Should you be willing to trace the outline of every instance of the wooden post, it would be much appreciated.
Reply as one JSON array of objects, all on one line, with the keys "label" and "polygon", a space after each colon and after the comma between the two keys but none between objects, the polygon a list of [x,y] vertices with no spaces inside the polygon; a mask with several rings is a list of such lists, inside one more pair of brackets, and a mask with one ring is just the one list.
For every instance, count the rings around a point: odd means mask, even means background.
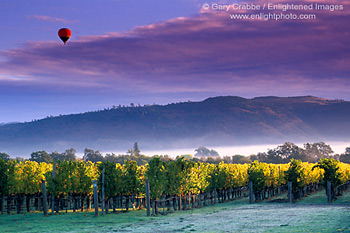
[{"label": "wooden post", "polygon": [[102,175],[102,215],[104,215],[105,207],[105,192],[104,188],[105,184],[105,168],[103,168]]},{"label": "wooden post", "polygon": [[293,201],[293,197],[292,186],[292,182],[288,181],[288,193],[289,203],[292,203]]},{"label": "wooden post", "polygon": [[183,205],[183,210],[186,210],[187,208],[186,203],[186,199],[187,195],[185,193],[183,196],[183,203],[182,201]]},{"label": "wooden post", "polygon": [[26,207],[28,214],[30,211],[30,201],[31,197],[32,196],[28,195],[26,197]]},{"label": "wooden post", "polygon": [[87,199],[87,209],[90,210],[91,208],[91,196],[89,195]]},{"label": "wooden post", "polygon": [[178,206],[178,210],[181,211],[182,209],[182,195],[180,195],[179,198]]},{"label": "wooden post", "polygon": [[199,193],[198,198],[198,205],[200,209],[202,207],[202,203],[201,200],[202,202],[202,197],[201,193]]},{"label": "wooden post", "polygon": [[249,200],[250,204],[254,203],[254,196],[253,185],[252,181],[249,181]]},{"label": "wooden post", "polygon": [[98,197],[97,188],[97,184],[96,180],[93,180],[93,186],[94,200],[95,216],[99,216],[98,203]]},{"label": "wooden post", "polygon": [[42,186],[43,202],[42,200],[43,206],[44,216],[48,216],[48,212],[47,199],[46,185],[45,180],[40,181],[42,182]]},{"label": "wooden post", "polygon": [[146,188],[146,198],[147,212],[147,216],[150,216],[150,186],[149,181],[150,180],[146,179],[146,186],[145,184]]},{"label": "wooden post", "polygon": [[328,203],[331,203],[332,202],[332,198],[331,185],[331,181],[329,180],[327,180],[327,192],[326,190],[327,194],[327,199]]},{"label": "wooden post", "polygon": [[[52,215],[54,214],[55,202],[55,194],[54,196],[55,183],[53,182],[53,191],[51,197],[51,209]],[[56,169],[56,165],[54,161],[53,168],[53,181],[54,181],[56,177],[55,171]]]}]

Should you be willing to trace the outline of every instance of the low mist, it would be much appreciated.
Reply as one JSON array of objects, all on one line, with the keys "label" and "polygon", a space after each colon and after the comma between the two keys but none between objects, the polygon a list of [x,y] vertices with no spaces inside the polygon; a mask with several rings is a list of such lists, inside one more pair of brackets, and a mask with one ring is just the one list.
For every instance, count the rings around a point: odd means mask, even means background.
[{"label": "low mist", "polygon": [[[269,144],[255,145],[233,146],[225,146],[215,147],[206,146],[210,149],[217,151],[221,157],[226,156],[231,156],[239,154],[240,155],[248,156],[252,154],[256,154],[260,152],[266,152],[270,149],[273,149],[283,144],[284,143],[278,144]],[[173,149],[146,150],[142,150],[142,145],[140,145],[141,153],[147,156],[160,155],[168,155],[174,158],[179,155],[183,155],[187,154],[194,155],[197,148],[185,148]],[[350,146],[350,142],[340,141],[335,142],[328,142],[330,143],[324,142],[328,145],[330,145],[335,154],[341,154],[345,152],[345,148]],[[126,154],[126,151],[118,151],[116,152],[103,152],[103,154],[112,153],[117,154],[115,155],[122,154]],[[295,143],[298,147],[303,147],[304,143]],[[313,141],[308,143],[314,143]]]}]

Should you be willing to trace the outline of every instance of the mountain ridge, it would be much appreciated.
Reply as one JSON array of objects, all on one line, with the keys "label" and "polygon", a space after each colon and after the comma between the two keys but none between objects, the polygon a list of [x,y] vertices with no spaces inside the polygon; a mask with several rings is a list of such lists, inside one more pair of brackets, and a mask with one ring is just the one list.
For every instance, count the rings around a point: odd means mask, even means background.
[{"label": "mountain ridge", "polygon": [[174,103],[165,105],[129,106],[84,113],[56,116],[30,122],[0,125],[0,149],[12,153],[24,153],[29,154],[35,150],[62,151],[71,147],[82,149],[86,147],[109,151],[121,149],[125,150],[136,141],[146,149],[196,147],[203,145],[209,146],[242,145],[272,143],[279,143],[286,141],[336,140],[345,138],[350,129],[350,102],[342,100],[330,100],[312,96],[284,97],[267,96],[248,99],[237,96],[219,96],[208,98],[202,101]]}]

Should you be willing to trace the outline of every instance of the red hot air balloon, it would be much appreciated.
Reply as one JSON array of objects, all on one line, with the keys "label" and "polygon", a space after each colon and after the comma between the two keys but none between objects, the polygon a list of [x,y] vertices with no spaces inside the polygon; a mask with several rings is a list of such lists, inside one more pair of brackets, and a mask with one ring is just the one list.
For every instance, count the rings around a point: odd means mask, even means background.
[{"label": "red hot air balloon", "polygon": [[71,30],[67,28],[62,28],[58,31],[58,35],[60,38],[64,43],[65,46],[66,44],[66,43],[71,36]]}]

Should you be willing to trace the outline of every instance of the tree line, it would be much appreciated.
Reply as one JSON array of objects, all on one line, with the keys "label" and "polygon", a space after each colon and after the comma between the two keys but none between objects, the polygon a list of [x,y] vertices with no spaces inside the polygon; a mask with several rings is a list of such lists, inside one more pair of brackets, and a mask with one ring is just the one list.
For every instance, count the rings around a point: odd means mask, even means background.
[{"label": "tree line", "polygon": [[282,145],[274,149],[269,149],[267,152],[259,153],[256,155],[252,155],[249,157],[253,160],[257,160],[261,162],[272,163],[289,163],[293,159],[301,160],[303,162],[309,162],[314,163],[319,161],[325,158],[333,158],[342,162],[350,163],[350,147],[346,148],[344,153],[340,155],[338,154],[333,155],[333,151],[330,145],[323,142],[312,143],[308,143],[304,144],[304,149],[290,142],[287,142]]},{"label": "tree line", "polygon": [[[293,159],[314,163],[326,158],[333,158],[345,163],[350,163],[350,147],[345,148],[345,152],[339,155],[334,153],[330,145],[323,142],[311,143],[306,143],[302,148],[291,142],[287,142],[273,149],[270,149],[266,152],[261,152],[247,156],[241,155],[226,156],[220,157],[217,151],[204,147],[200,147],[195,150],[195,155],[193,156],[189,154],[176,157],[179,158],[185,158],[190,161],[217,164],[221,162],[237,164],[241,164],[250,163],[254,161],[279,164],[288,163]],[[83,158],[78,158],[76,155],[76,150],[73,148],[68,149],[61,153],[56,151],[51,153],[44,151],[39,151],[33,152],[28,160],[39,162],[44,162],[48,163],[60,160],[61,161],[75,161],[79,160],[95,162],[103,161],[107,161],[119,163],[123,165],[125,161],[136,161],[138,165],[147,165],[151,159],[155,157],[159,157],[164,162],[174,159],[167,155],[163,155],[147,156],[141,153],[137,141],[131,150],[130,148],[125,154],[116,155],[114,153],[103,155],[100,151],[87,148],[85,148]],[[8,160],[13,159],[20,161],[26,161],[26,159],[20,157],[12,158],[7,153],[0,153],[0,159]]]}]

